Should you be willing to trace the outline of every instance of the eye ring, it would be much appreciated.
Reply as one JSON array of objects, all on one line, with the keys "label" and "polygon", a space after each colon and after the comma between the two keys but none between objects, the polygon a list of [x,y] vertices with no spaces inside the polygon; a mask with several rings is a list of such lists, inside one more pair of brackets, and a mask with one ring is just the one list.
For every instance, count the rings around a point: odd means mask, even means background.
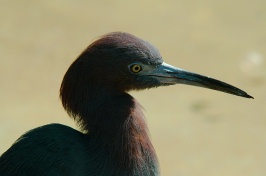
[{"label": "eye ring", "polygon": [[131,72],[135,73],[139,73],[142,69],[142,66],[138,64],[131,64],[133,65],[129,65],[131,66],[129,67]]}]

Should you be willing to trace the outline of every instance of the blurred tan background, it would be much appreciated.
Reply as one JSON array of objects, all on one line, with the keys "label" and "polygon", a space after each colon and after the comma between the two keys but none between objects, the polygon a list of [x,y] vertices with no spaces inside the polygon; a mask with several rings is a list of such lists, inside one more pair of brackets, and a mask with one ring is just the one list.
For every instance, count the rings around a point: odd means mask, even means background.
[{"label": "blurred tan background", "polygon": [[145,112],[153,142],[159,158],[162,175],[167,176],[262,176],[266,175],[266,44],[266,0],[219,1],[215,0],[133,1],[113,0],[115,1],[57,0],[36,1],[30,0],[11,0],[9,1],[0,1],[0,154],[8,149],[19,136],[28,130],[41,125],[58,122],[76,128],[75,124],[64,111],[58,97],[59,89],[63,75],[71,63],[88,44],[100,35],[114,31],[126,31],[149,41],[159,48],[164,59],[168,63],[192,71],[219,79],[232,84],[246,91],[255,97],[255,100],[242,98],[210,90],[182,85],[161,88],[140,92],[131,92],[141,103],[146,108]]}]

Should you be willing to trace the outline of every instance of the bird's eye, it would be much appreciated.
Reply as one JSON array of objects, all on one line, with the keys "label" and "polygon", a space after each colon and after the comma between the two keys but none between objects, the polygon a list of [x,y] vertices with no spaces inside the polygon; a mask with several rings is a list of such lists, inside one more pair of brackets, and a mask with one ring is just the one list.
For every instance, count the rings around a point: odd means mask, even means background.
[{"label": "bird's eye", "polygon": [[134,73],[137,73],[141,71],[142,69],[141,65],[137,64],[132,64],[130,67],[130,71]]}]

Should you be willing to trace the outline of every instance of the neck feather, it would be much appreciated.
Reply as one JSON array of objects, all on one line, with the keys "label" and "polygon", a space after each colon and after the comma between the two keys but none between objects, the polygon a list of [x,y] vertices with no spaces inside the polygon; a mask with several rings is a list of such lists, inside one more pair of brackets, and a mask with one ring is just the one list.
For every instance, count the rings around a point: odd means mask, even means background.
[{"label": "neck feather", "polygon": [[[119,93],[110,91],[100,87],[91,87],[86,89],[80,96],[76,93],[82,91],[64,89],[64,84],[61,88],[61,98],[64,106],[67,111],[78,123],[82,130],[92,138],[97,141],[100,149],[107,150],[111,158],[116,161],[121,170],[132,172],[130,175],[157,175],[159,172],[157,158],[153,147],[150,140],[147,127],[141,106],[133,97],[126,93]],[[71,92],[76,92],[75,95],[71,95]]]}]

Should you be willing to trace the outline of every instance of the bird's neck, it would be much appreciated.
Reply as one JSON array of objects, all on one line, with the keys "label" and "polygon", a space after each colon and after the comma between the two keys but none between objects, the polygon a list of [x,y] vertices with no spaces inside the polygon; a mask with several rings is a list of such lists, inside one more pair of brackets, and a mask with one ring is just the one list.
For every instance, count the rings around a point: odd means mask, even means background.
[{"label": "bird's neck", "polygon": [[147,175],[146,173],[150,173],[149,175],[157,175],[159,172],[157,158],[153,147],[150,140],[147,127],[141,106],[133,97],[126,93],[115,93],[105,89],[94,88],[89,91],[91,92],[82,97],[84,101],[77,117],[76,117],[82,129],[99,144],[99,148],[107,150],[113,160],[118,161],[117,165],[123,170],[138,173],[137,175]]}]

